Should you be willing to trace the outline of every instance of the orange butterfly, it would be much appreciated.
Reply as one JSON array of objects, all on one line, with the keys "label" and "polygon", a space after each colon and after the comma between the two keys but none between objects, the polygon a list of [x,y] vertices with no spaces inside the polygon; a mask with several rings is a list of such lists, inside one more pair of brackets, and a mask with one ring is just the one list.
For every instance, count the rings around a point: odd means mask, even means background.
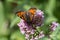
[{"label": "orange butterfly", "polygon": [[18,17],[19,17],[24,20],[28,22],[31,22],[35,14],[36,10],[36,8],[30,8],[27,12],[25,11],[20,11],[16,12]]}]

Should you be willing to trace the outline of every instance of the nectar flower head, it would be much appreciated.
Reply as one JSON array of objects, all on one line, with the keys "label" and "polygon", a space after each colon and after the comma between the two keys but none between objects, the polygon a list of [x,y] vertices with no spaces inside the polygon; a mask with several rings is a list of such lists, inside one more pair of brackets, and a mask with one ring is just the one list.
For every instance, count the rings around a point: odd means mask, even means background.
[{"label": "nectar flower head", "polygon": [[24,20],[21,19],[19,24],[18,22],[18,25],[22,34],[29,33],[34,34],[34,30],[35,31],[32,26],[27,24]]},{"label": "nectar flower head", "polygon": [[39,34],[39,38],[43,38],[45,36],[42,30]]},{"label": "nectar flower head", "polygon": [[[34,37],[33,35],[36,33],[37,29],[36,28],[37,26],[41,26],[43,24],[44,16],[42,11],[38,9],[36,10],[36,12],[35,12],[34,17],[32,19],[31,23],[27,23],[26,21],[22,19],[20,20],[20,23],[18,23],[18,25],[22,34],[25,34],[25,37],[27,40],[38,40],[38,38],[41,38],[44,37],[44,34],[42,32],[41,33],[37,34],[37,36]],[[30,38],[30,36],[32,37]],[[31,35],[32,35],[32,36]]]},{"label": "nectar flower head", "polygon": [[43,24],[44,18],[44,17],[43,13],[44,15],[43,11],[42,11],[38,9],[37,9],[35,14],[33,18],[33,23],[37,26],[41,26]]},{"label": "nectar flower head", "polygon": [[53,31],[56,29],[59,24],[56,22],[52,22],[51,26],[50,24],[50,29]]},{"label": "nectar flower head", "polygon": [[[23,21],[21,18],[20,23],[18,23],[18,25],[22,34],[24,34],[27,27],[25,24],[24,19]],[[25,28],[25,29],[24,30],[24,28]]]}]

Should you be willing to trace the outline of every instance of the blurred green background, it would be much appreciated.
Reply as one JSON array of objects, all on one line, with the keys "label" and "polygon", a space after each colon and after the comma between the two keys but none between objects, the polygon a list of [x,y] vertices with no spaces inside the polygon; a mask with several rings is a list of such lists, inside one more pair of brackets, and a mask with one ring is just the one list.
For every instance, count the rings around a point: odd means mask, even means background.
[{"label": "blurred green background", "polygon": [[[35,7],[43,11],[45,16],[44,24],[45,23],[47,25],[53,21],[56,21],[60,23],[60,0],[0,0],[0,40],[25,40],[24,35],[21,34],[18,26],[17,25],[18,22],[19,24],[20,18],[16,16],[15,12],[19,10],[27,10],[32,7]],[[60,40],[60,31],[59,27],[60,29],[60,25],[56,30],[56,31],[52,33],[52,39],[55,40]],[[47,37],[46,37],[42,39],[39,40],[47,40]],[[55,36],[54,37],[54,35],[55,35]]]}]

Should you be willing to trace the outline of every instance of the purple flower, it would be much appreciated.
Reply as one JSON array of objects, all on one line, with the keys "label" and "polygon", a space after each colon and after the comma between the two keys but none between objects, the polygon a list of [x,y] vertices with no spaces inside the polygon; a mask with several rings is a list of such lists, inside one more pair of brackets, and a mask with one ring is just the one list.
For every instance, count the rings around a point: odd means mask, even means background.
[{"label": "purple flower", "polygon": [[38,40],[39,38],[43,38],[45,35],[42,30],[39,34],[34,37],[33,35],[31,39],[32,40]]},{"label": "purple flower", "polygon": [[58,24],[57,22],[52,22],[51,26],[50,24],[50,29],[53,31],[57,28]]},{"label": "purple flower", "polygon": [[18,23],[18,25],[22,34],[24,34],[26,30],[27,26],[25,24],[24,19],[23,21],[21,18],[20,23]]},{"label": "purple flower", "polygon": [[28,40],[30,36],[29,34],[25,34],[25,38]]},{"label": "purple flower", "polygon": [[37,26],[41,26],[43,23],[44,19],[44,15],[42,14],[44,14],[41,10],[37,9],[36,12],[36,13],[33,18],[33,23]]},{"label": "purple flower", "polygon": [[43,38],[45,36],[42,30],[39,34],[39,38]]},{"label": "purple flower", "polygon": [[[42,11],[38,9],[37,9],[32,21],[30,24],[30,25],[25,21],[22,19],[21,19],[19,24],[18,22],[18,25],[22,34],[25,34],[25,38],[28,40],[38,40],[38,38],[42,38],[44,36],[43,33],[39,33],[38,35],[34,37],[33,35],[35,34],[37,29],[36,28],[37,26],[41,26],[43,24],[44,16]],[[31,39],[30,37],[31,35]]]},{"label": "purple flower", "polygon": [[32,26],[27,24],[24,20],[23,21],[21,18],[20,23],[18,23],[18,25],[22,34],[25,34],[25,38],[28,40],[29,40],[30,36],[31,35],[35,33],[35,28],[34,30]]}]

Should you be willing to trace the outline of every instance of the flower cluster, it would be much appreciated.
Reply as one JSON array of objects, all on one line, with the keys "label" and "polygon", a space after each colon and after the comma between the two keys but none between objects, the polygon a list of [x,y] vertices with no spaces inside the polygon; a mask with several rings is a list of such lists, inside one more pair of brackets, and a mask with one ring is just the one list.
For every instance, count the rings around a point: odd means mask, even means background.
[{"label": "flower cluster", "polygon": [[44,14],[41,10],[37,9],[36,12],[35,16],[34,17],[32,22],[37,26],[41,26],[43,23],[44,19],[44,15],[42,14]]},{"label": "flower cluster", "polygon": [[53,31],[56,29],[59,24],[56,22],[52,22],[52,24],[50,26],[50,30]]},{"label": "flower cluster", "polygon": [[[42,14],[44,14],[41,10],[37,9],[32,21],[32,23],[28,24],[27,22],[22,19],[21,18],[20,23],[18,23],[19,28],[20,28],[21,33],[25,35],[26,40],[39,40],[37,39],[41,38],[45,36],[44,31],[39,31],[35,28],[42,26],[44,21],[44,15]],[[50,30],[54,31],[58,25],[58,23],[54,22],[53,21],[51,26],[50,24]]]},{"label": "flower cluster", "polygon": [[[30,25],[28,25],[25,21],[21,19],[20,23],[18,25],[22,34],[25,34],[25,37],[27,40],[31,39],[30,40],[38,40],[36,39],[44,37],[44,35],[43,31],[39,32],[39,33],[35,30],[37,29],[35,29]],[[39,34],[35,36],[35,33],[37,34]],[[31,35],[31,38],[30,37]],[[37,33],[36,33],[36,32],[37,32]]]}]

